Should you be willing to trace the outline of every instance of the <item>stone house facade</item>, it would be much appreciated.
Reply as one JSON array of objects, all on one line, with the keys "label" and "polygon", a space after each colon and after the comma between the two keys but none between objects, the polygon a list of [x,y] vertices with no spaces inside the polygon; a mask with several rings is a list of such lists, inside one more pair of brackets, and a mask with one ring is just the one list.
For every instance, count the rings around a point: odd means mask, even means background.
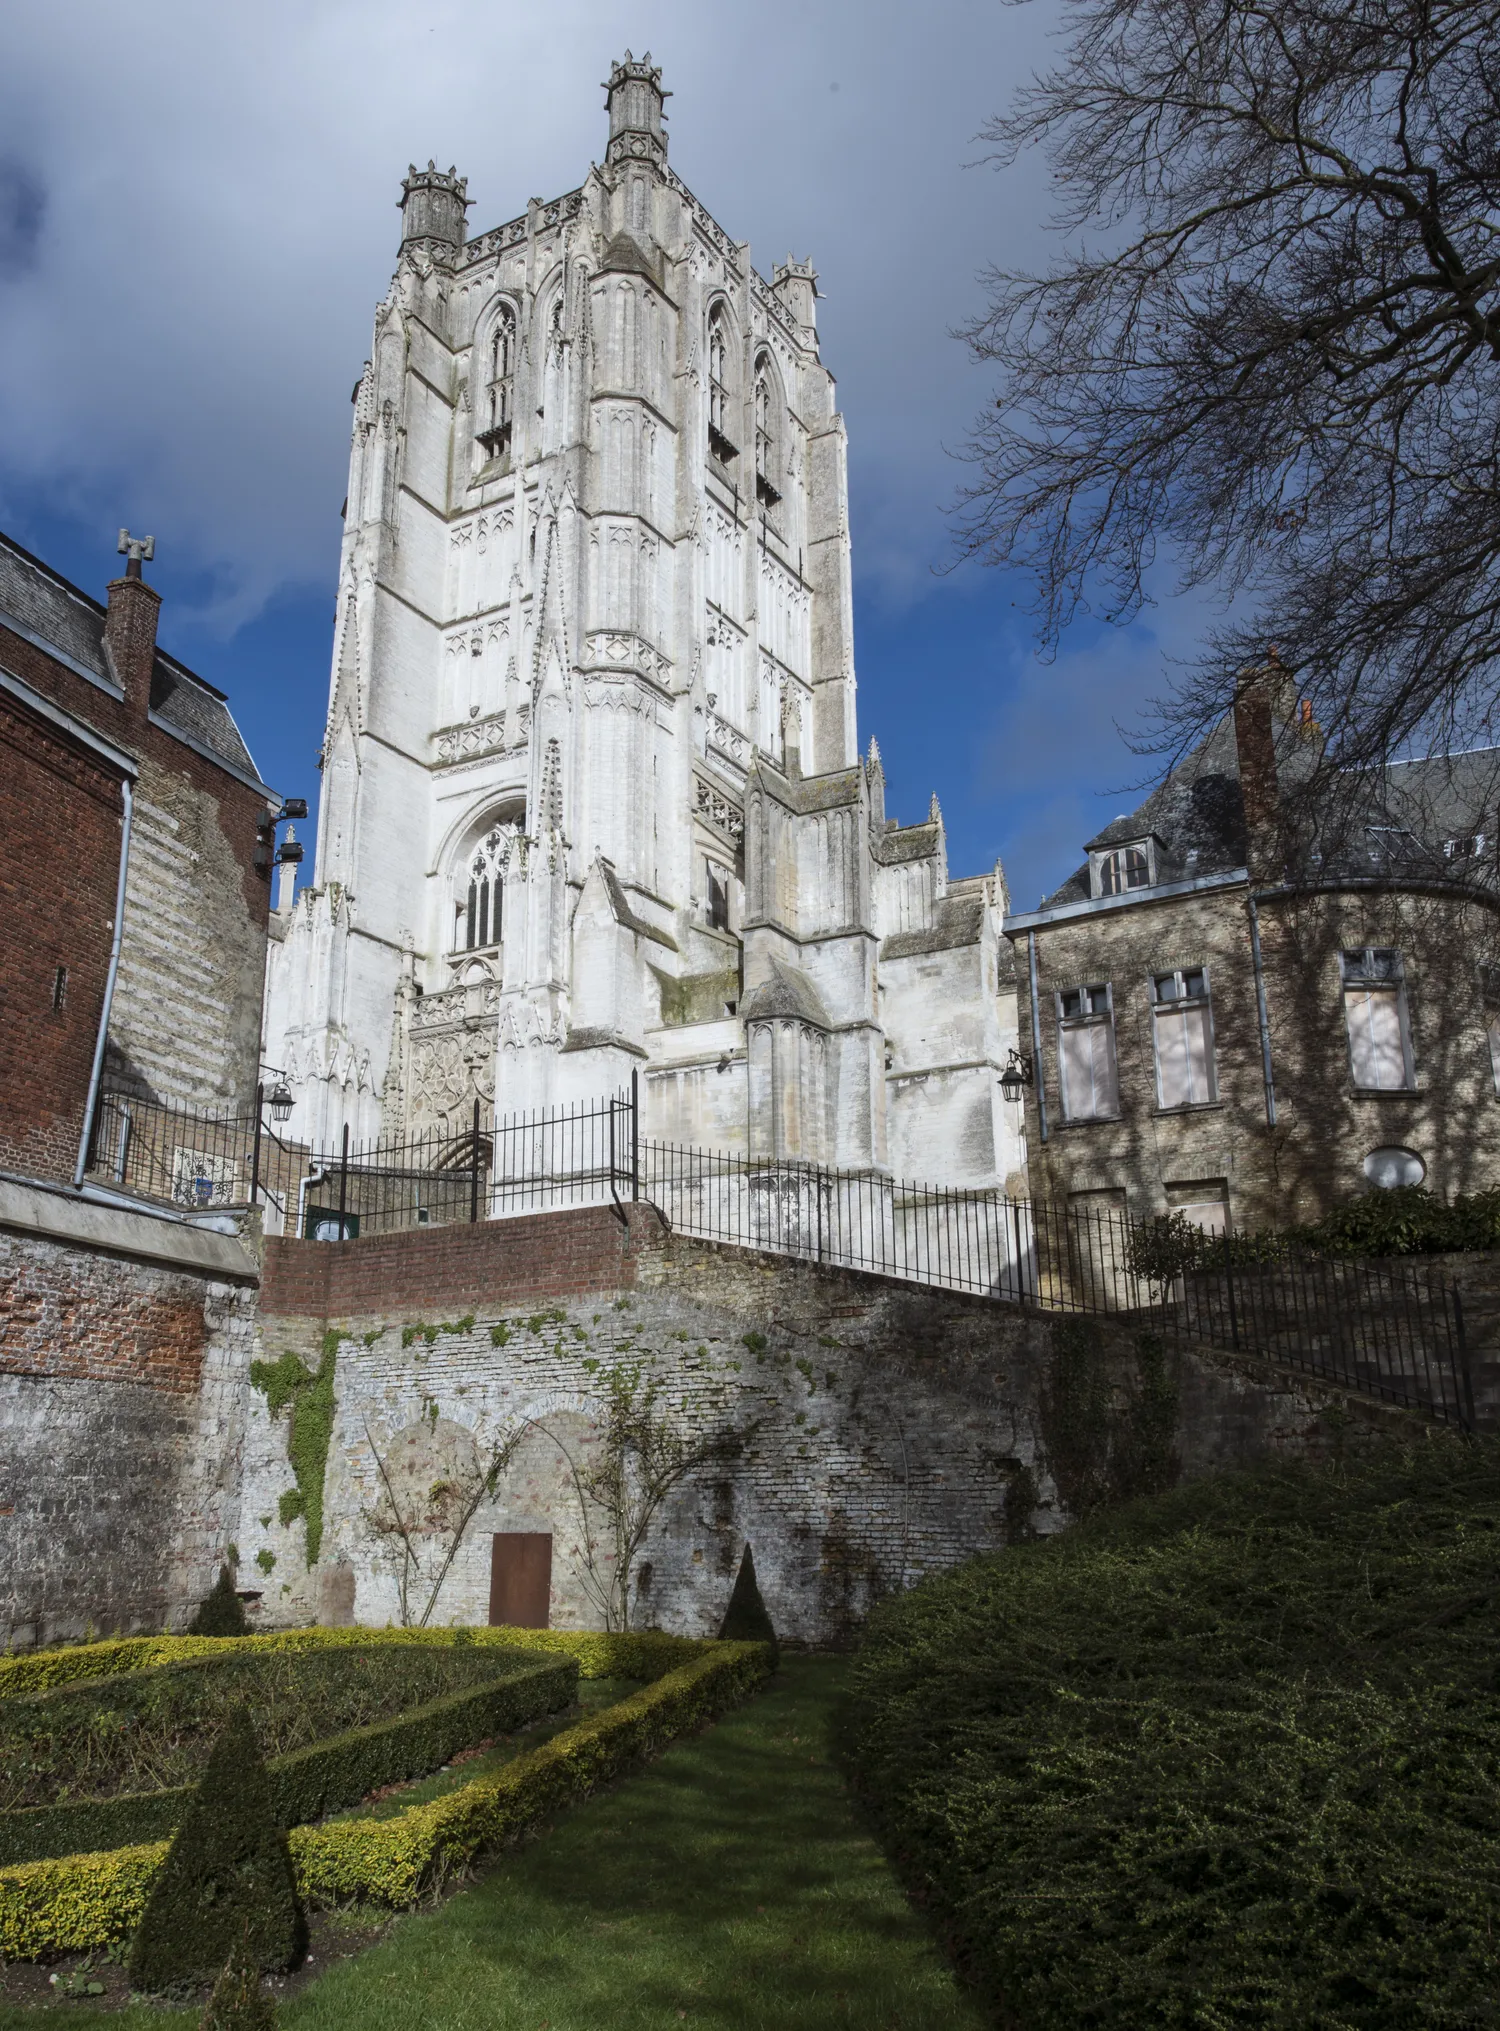
[{"label": "stone house facade", "polygon": [[[202,1592],[232,1529],[243,1381],[254,1333],[257,1268],[229,1214],[147,1202],[90,1157],[102,1092],[113,1094],[111,1122],[169,1101],[196,1110],[247,1106],[255,1096],[274,817],[282,803],[260,780],[221,693],[156,645],[159,597],[141,575],[140,543],[104,607],[8,539],[0,538],[0,994],[8,1041],[0,1059],[0,1644],[78,1639],[90,1628],[158,1628]],[[170,1199],[197,1154],[166,1141],[153,1195]]]},{"label": "stone house facade", "polygon": [[273,921],[264,1051],[296,1096],[290,1134],[313,1146],[466,1124],[475,1100],[504,1113],[599,1098],[639,1075],[645,1132],[679,1142],[986,1185],[1018,1176],[1022,1152],[997,1092],[1016,1019],[1001,874],[950,880],[940,811],[911,826],[887,818],[879,753],[857,747],[845,430],[819,344],[812,263],[789,259],[766,280],[668,165],[660,69],[628,57],[609,72],[607,148],[580,188],[469,238],[465,180],[429,165],[404,181],[401,254],[356,394],[315,873]]},{"label": "stone house facade", "polygon": [[1178,1210],[1203,1226],[1253,1229],[1309,1220],[1366,1189],[1418,1181],[1446,1196],[1500,1182],[1500,897],[1494,878],[1500,759],[1494,751],[1394,765],[1374,781],[1311,784],[1322,740],[1277,663],[1243,687],[1235,709],[1147,801],[1087,843],[1088,862],[1037,910],[1006,919],[1016,958],[1031,1078],[1024,1097],[1032,1194],[1096,1211],[1119,1207],[1144,1218]]}]

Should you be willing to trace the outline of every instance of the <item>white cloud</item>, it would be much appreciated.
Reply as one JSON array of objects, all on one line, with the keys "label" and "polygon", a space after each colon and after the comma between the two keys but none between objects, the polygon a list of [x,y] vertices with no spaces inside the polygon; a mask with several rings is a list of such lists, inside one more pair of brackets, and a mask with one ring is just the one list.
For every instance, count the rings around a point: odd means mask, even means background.
[{"label": "white cloud", "polygon": [[214,580],[219,622],[231,628],[282,585],[329,581],[347,456],[348,395],[395,258],[399,180],[409,159],[452,161],[470,178],[475,231],[578,183],[605,141],[600,79],[627,42],[665,64],[673,164],[765,270],[790,250],[814,255],[823,277],[825,350],[850,421],[860,572],[898,603],[923,589],[946,540],[939,510],[955,480],[942,446],[956,441],[986,392],[948,331],[973,308],[981,263],[1038,257],[1045,195],[1035,168],[1000,183],[970,161],[977,129],[1041,55],[1048,13],[961,0],[811,6],[773,0],[753,10],[661,0],[628,10],[584,0],[539,9],[471,0],[274,0],[248,11],[170,0],[130,9],[100,0],[11,0],[0,89],[0,336],[8,366],[0,392],[0,511],[29,494],[106,527],[137,520]]}]

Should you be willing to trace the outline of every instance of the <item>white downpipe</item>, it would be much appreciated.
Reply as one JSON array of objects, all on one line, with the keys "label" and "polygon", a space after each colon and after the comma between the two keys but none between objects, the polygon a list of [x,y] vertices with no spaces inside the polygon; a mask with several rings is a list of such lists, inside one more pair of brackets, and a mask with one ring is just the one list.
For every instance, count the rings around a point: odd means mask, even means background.
[{"label": "white downpipe", "polygon": [[127,878],[133,815],[133,793],[129,778],[123,778],[121,784],[123,803],[123,824],[113,936],[102,1008],[92,1065],[82,1133],[73,1183],[75,1189],[81,1187],[88,1160],[113,1000],[119,966],[123,936]]},{"label": "white downpipe", "polygon": [[324,1182],[329,1174],[328,1167],[315,1167],[300,1182],[298,1196],[297,1223],[293,1238],[299,1240],[304,1239],[305,1219],[305,1202],[307,1190],[310,1186]]}]

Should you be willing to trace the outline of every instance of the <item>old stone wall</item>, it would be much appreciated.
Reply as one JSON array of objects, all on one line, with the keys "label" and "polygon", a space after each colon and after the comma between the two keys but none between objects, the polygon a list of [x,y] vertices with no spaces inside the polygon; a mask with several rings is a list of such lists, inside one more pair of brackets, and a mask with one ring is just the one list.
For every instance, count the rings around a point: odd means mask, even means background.
[{"label": "old stone wall", "polygon": [[[771,1614],[789,1638],[842,1640],[879,1597],[1019,1535],[1055,1530],[1069,1519],[1067,1480],[1050,1458],[1084,1442],[1064,1431],[1054,1324],[1015,1307],[669,1236],[643,1211],[606,1251],[594,1211],[336,1246],[273,1244],[260,1329],[262,1362],[295,1358],[312,1378],[337,1337],[320,1558],[310,1573],[295,1495],[288,1409],[273,1416],[265,1390],[251,1392],[238,1532],[242,1577],[258,1564],[264,1622],[295,1621],[349,1600],[360,1623],[400,1618],[402,1569],[412,1619],[487,1620],[494,1535],[550,1531],[554,1541],[550,1617],[555,1623],[598,1627],[612,1562],[602,1548],[592,1583],[574,1471],[595,1463],[612,1378],[636,1372],[660,1385],[659,1407],[691,1441],[733,1441],[683,1480],[664,1504],[641,1550],[631,1597],[635,1619],[701,1635],[717,1628],[744,1543],[751,1542]],[[1270,1452],[1323,1450],[1367,1431],[1360,1408],[1296,1379],[1188,1353],[1171,1361],[1169,1431],[1156,1452],[1192,1474],[1240,1464]],[[1102,1377],[1105,1419],[1127,1413],[1142,1378],[1131,1336],[1097,1334],[1088,1355]],[[482,1471],[518,1432],[520,1445],[476,1510],[435,1599],[433,1584],[454,1539],[448,1491]],[[389,1529],[391,1486],[411,1531],[411,1559]],[[468,1254],[445,1304],[433,1266]],[[319,1281],[333,1304],[278,1310]]]},{"label": "old stone wall", "polygon": [[[50,1194],[0,1186],[0,1644],[27,1645],[79,1639],[89,1631],[156,1629],[182,1622],[213,1576],[235,1521],[247,1366],[254,1340],[254,1266],[231,1236],[203,1234],[140,1214],[84,1206],[91,1240],[44,1230]],[[60,1229],[80,1214],[64,1204],[52,1224]]]}]

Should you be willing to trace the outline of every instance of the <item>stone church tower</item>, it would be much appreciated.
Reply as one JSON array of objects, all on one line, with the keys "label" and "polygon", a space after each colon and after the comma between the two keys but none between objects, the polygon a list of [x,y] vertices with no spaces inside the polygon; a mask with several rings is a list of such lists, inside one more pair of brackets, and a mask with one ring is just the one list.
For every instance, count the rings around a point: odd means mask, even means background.
[{"label": "stone church tower", "polygon": [[507,1113],[607,1094],[640,1071],[646,1133],[769,1157],[784,1155],[955,1182],[1016,1181],[1021,1120],[997,1090],[1016,1019],[1001,874],[950,881],[940,812],[906,828],[886,819],[880,757],[857,752],[845,431],[819,351],[812,263],[788,260],[767,282],[668,166],[660,69],[628,55],[609,72],[606,158],[578,189],[470,240],[465,180],[429,165],[404,181],[400,258],[357,389],[314,881],[276,913],[268,983],[265,1053],[296,1094],[292,1133],[318,1143],[466,1122],[475,1096]]}]

